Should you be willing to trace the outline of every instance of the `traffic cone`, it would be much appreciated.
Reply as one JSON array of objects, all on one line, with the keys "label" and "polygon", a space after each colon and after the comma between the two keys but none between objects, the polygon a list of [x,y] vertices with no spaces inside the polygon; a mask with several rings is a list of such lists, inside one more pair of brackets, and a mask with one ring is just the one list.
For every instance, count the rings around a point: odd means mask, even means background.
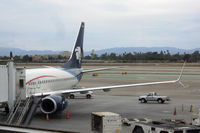
[{"label": "traffic cone", "polygon": [[49,118],[48,113],[46,116],[46,119],[48,122]]},{"label": "traffic cone", "polygon": [[69,119],[69,111],[67,111],[67,119]]},{"label": "traffic cone", "polygon": [[116,133],[119,133],[119,129],[116,129]]},{"label": "traffic cone", "polygon": [[176,106],[174,109],[174,115],[176,115]]},{"label": "traffic cone", "polygon": [[191,104],[190,108],[190,112],[194,111],[193,110],[193,105]]},{"label": "traffic cone", "polygon": [[184,107],[182,103],[182,113],[184,111]]},{"label": "traffic cone", "polygon": [[195,120],[195,109],[192,110],[193,116],[193,120]]}]

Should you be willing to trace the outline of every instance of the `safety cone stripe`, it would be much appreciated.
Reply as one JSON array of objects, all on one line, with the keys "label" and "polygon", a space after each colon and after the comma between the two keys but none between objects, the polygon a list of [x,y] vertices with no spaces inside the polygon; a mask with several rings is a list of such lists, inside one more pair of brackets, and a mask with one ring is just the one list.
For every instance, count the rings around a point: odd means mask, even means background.
[{"label": "safety cone stripe", "polygon": [[184,111],[184,107],[182,103],[182,113]]},{"label": "safety cone stripe", "polygon": [[67,110],[67,119],[69,119],[69,112]]},{"label": "safety cone stripe", "polygon": [[194,111],[193,110],[193,105],[191,105],[190,108],[190,112]]},{"label": "safety cone stripe", "polygon": [[176,115],[176,106],[174,109],[174,115]]},{"label": "safety cone stripe", "polygon": [[48,122],[49,118],[48,113],[46,116],[46,119]]}]

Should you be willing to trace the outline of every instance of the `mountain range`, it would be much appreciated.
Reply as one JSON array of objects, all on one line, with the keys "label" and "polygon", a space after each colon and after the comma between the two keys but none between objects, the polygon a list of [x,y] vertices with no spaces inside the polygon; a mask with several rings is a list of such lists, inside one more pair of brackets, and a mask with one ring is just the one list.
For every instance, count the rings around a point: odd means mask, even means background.
[{"label": "mountain range", "polygon": [[[172,54],[181,53],[179,54],[187,53],[191,54],[192,53],[195,51],[200,51],[200,48],[190,49],[181,49],[173,47],[118,47],[114,48],[111,48],[99,50],[94,50],[94,53],[98,55],[100,55],[104,53],[110,54],[111,53],[122,54],[126,52],[127,53],[132,52],[130,53],[137,52],[137,53],[139,52],[143,53],[150,52],[159,52],[161,51],[166,52],[167,50]],[[43,55],[58,54],[64,51],[60,51],[42,50],[33,50],[27,51],[29,50],[24,50],[17,48],[10,48],[0,47],[0,56],[9,56],[10,51],[14,52],[13,53],[13,55]],[[87,51],[83,54],[86,56],[91,54],[91,51]]]},{"label": "mountain range", "polygon": [[[100,55],[105,53],[109,54],[111,53],[122,54],[126,52],[127,53],[131,53],[138,52],[136,53],[142,52],[140,53],[153,52],[161,52],[159,51],[167,52],[167,50],[168,50],[170,54],[175,54],[177,53],[182,54],[186,53],[190,54],[194,52],[195,51],[200,51],[200,48],[190,49],[181,49],[173,47],[115,47],[117,48],[112,48],[99,50],[95,51],[94,49],[94,52],[95,54]],[[90,55],[91,54],[91,50],[90,52],[86,52],[83,54],[87,55]]]},{"label": "mountain range", "polygon": [[54,54],[58,54],[63,51],[58,51],[44,50],[33,50],[27,51],[29,50],[24,50],[17,48],[12,48],[0,47],[0,56],[9,56],[10,52],[11,51],[12,51],[14,56],[17,55],[41,55]]}]

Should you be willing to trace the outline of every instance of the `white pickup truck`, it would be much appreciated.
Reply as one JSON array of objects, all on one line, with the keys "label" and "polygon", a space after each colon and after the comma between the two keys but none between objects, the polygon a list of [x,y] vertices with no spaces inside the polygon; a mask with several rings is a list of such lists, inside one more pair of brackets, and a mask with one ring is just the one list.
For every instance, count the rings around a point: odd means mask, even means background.
[{"label": "white pickup truck", "polygon": [[159,103],[164,103],[166,101],[170,101],[170,98],[166,96],[159,96],[155,93],[157,92],[151,92],[146,95],[144,96],[139,96],[139,101],[141,101],[141,103],[145,103],[149,101],[157,101]]}]

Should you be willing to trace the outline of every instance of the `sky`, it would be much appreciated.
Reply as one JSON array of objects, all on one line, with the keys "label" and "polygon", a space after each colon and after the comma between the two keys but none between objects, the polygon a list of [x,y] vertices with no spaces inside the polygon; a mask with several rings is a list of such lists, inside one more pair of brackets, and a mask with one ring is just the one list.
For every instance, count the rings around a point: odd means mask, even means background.
[{"label": "sky", "polygon": [[174,47],[186,49],[200,48],[200,0],[1,0],[0,5],[0,47],[12,47],[27,50],[66,50],[70,51],[73,47],[81,22],[85,21],[85,29],[84,48],[86,51],[117,47]]}]

